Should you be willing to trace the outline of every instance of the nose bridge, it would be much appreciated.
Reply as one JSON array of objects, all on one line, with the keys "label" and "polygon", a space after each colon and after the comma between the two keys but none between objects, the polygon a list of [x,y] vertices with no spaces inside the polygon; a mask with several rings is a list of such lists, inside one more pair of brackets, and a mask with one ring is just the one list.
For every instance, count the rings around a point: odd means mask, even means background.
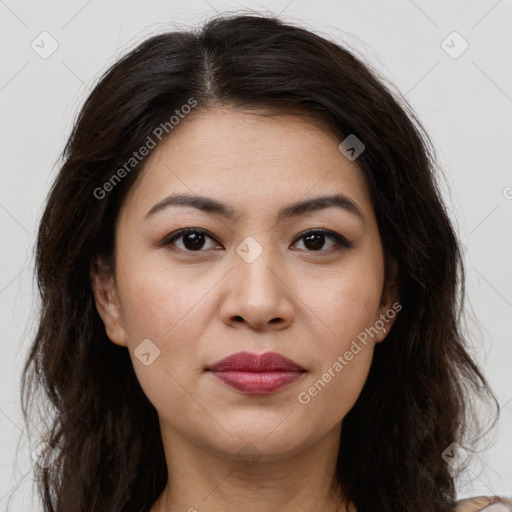
[{"label": "nose bridge", "polygon": [[228,292],[223,309],[225,320],[229,320],[242,318],[254,327],[264,325],[272,320],[279,319],[281,324],[290,322],[293,313],[293,309],[290,301],[290,293],[281,274],[286,273],[280,266],[276,252],[273,247],[263,247],[254,238],[248,237],[236,249],[233,268],[230,273]]},{"label": "nose bridge", "polygon": [[242,287],[245,291],[249,292],[253,300],[265,300],[269,301],[276,298],[275,297],[282,284],[276,274],[278,265],[276,251],[268,244],[265,248],[252,237],[247,237],[236,249],[238,259],[235,259],[235,266],[234,271],[240,276]]}]

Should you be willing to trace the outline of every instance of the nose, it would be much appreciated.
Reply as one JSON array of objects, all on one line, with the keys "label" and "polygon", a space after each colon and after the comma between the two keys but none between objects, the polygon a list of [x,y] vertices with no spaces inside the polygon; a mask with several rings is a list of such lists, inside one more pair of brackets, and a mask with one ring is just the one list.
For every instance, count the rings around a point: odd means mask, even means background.
[{"label": "nose", "polygon": [[255,330],[280,330],[290,326],[294,319],[293,294],[289,276],[284,268],[276,264],[276,260],[269,249],[265,249],[256,260],[249,263],[235,253],[234,260],[234,268],[230,271],[226,284],[225,296],[220,312],[223,322],[233,327],[239,324],[245,324]]}]

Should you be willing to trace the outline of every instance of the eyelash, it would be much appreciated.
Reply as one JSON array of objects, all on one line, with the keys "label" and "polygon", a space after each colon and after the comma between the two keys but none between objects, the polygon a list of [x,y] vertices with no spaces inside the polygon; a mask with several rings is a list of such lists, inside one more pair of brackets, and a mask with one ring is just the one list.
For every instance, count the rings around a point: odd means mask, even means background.
[{"label": "eyelash", "polygon": [[[353,243],[349,241],[341,235],[333,231],[322,229],[312,229],[300,234],[296,239],[294,243],[310,235],[317,234],[325,235],[334,239],[336,244],[335,246],[325,250],[321,249],[317,251],[311,250],[307,252],[315,253],[330,252],[333,250],[349,249],[353,247]],[[198,228],[184,228],[173,233],[164,239],[161,243],[162,246],[169,246],[176,240],[188,234],[195,233],[205,235],[219,243],[208,231]],[[183,249],[176,249],[188,253],[203,252],[207,251],[200,249],[196,251]]]}]

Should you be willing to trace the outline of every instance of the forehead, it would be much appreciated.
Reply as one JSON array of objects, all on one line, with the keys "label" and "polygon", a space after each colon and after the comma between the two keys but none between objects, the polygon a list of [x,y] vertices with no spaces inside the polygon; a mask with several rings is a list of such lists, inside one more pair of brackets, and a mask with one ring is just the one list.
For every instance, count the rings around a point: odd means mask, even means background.
[{"label": "forehead", "polygon": [[339,192],[349,197],[367,214],[371,213],[372,207],[361,169],[353,162],[348,160],[339,150],[340,138],[329,129],[326,123],[313,117],[296,114],[271,115],[270,110],[244,111],[227,108],[217,108],[186,117],[174,127],[169,137],[159,144],[150,155],[142,172],[125,201],[131,210],[139,208],[149,208],[170,194],[176,192],[214,197],[233,206],[237,211],[253,211],[257,208],[281,210],[283,205],[302,199]]}]

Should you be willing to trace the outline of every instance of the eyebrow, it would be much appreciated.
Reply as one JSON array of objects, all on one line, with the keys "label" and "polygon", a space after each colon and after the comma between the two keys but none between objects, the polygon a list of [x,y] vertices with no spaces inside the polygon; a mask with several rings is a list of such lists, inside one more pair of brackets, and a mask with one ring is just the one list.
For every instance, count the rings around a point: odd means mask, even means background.
[{"label": "eyebrow", "polygon": [[[297,216],[331,207],[338,207],[358,217],[364,222],[365,218],[360,208],[349,198],[341,194],[335,194],[316,197],[309,199],[293,203],[283,208],[278,212],[277,219],[278,222],[288,218]],[[233,208],[215,199],[199,195],[177,194],[173,194],[158,202],[149,210],[145,216],[147,218],[171,206],[179,206],[192,207],[208,213],[219,215],[228,219],[236,219],[238,216]]]}]

